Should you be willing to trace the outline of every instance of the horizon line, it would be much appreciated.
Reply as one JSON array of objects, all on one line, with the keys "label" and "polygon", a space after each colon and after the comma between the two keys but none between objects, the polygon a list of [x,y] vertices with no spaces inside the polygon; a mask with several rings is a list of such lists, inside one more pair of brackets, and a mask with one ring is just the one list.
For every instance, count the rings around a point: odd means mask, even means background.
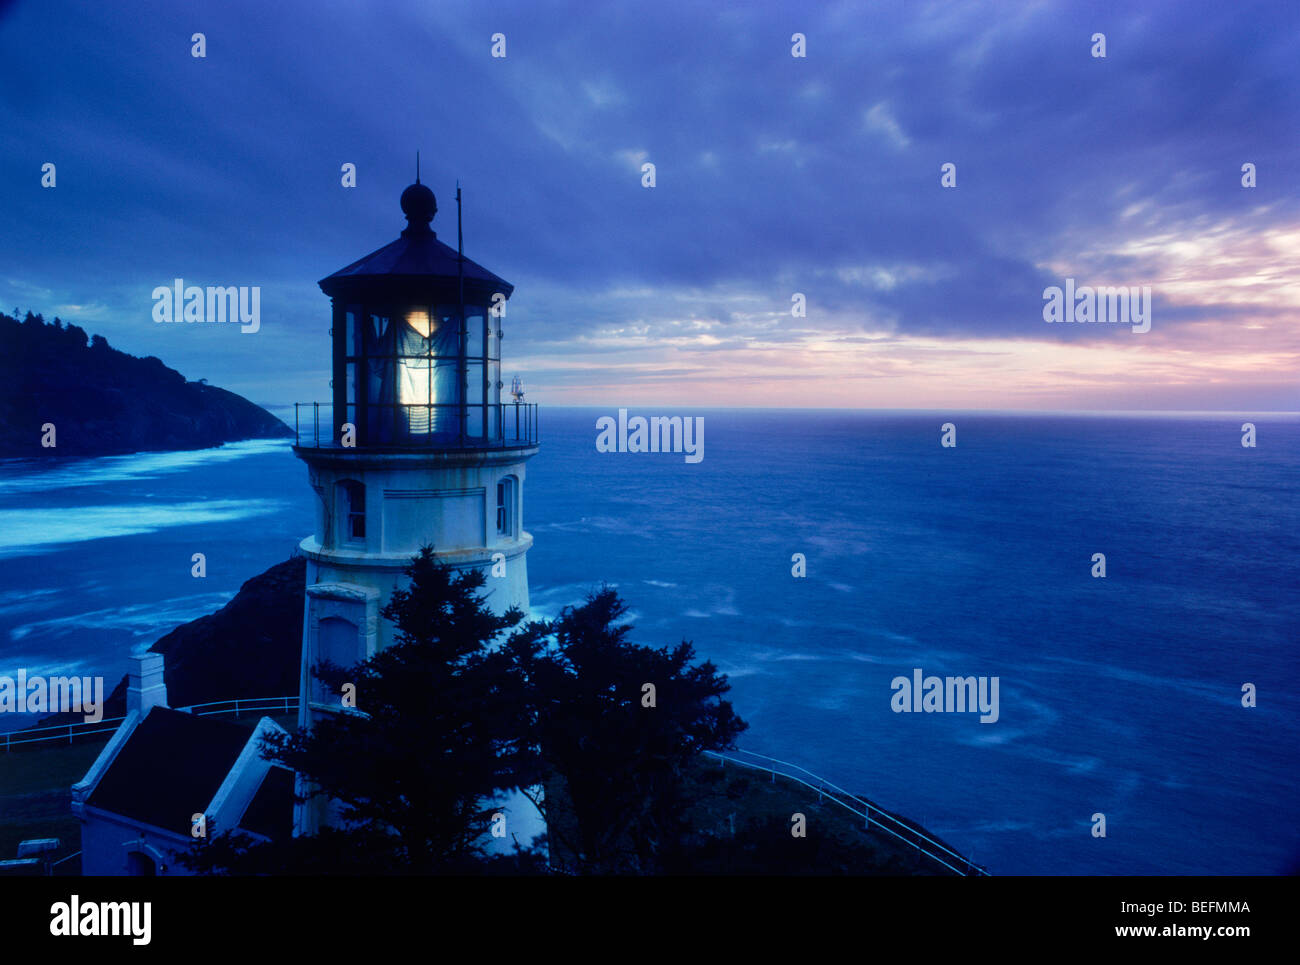
[{"label": "horizon line", "polygon": [[[527,403],[545,406],[548,410],[589,409],[662,409],[730,411],[752,410],[761,411],[932,413],[983,413],[987,414],[1115,416],[1124,415],[1209,415],[1300,416],[1300,410],[1229,409],[1054,409],[976,408],[946,407],[942,408],[890,407],[718,405],[685,403],[650,403]],[[292,409],[296,403],[254,403],[265,409]],[[508,406],[513,403],[501,403]]]}]

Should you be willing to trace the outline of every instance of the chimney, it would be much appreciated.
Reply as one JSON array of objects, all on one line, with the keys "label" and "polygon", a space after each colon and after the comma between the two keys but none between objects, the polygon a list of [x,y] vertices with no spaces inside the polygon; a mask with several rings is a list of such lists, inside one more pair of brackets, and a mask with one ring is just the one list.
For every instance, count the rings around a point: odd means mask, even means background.
[{"label": "chimney", "polygon": [[167,697],[164,679],[164,658],[162,654],[150,652],[132,656],[131,660],[136,664],[128,673],[127,704],[127,712],[138,711],[144,717],[153,706],[167,707]]}]

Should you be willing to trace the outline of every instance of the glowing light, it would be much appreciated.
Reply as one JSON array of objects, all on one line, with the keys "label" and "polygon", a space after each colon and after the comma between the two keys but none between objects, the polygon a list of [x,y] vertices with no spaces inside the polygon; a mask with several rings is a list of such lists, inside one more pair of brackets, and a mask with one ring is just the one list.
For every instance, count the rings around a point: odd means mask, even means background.
[{"label": "glowing light", "polygon": [[429,311],[425,310],[415,309],[407,312],[405,319],[407,324],[424,338],[429,338],[432,331],[433,327]]}]

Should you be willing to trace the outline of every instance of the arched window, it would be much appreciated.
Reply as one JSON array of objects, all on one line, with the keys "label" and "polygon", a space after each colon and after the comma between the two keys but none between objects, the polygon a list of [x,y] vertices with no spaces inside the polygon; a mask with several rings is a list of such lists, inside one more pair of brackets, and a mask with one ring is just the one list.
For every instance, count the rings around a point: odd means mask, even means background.
[{"label": "arched window", "polygon": [[338,483],[337,489],[338,519],[341,542],[354,543],[364,543],[366,535],[365,486],[361,483],[353,480],[345,480]]},{"label": "arched window", "polygon": [[517,479],[512,476],[506,476],[497,483],[496,534],[505,538],[512,538],[515,533],[516,517]]}]

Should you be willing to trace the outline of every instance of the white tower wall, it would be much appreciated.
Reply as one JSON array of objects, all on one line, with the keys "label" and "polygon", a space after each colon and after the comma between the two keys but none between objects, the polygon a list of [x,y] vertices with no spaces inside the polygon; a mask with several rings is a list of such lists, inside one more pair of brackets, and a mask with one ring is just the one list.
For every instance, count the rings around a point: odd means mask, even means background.
[{"label": "white tower wall", "polygon": [[[432,544],[437,560],[461,570],[482,569],[487,579],[481,592],[493,612],[503,613],[513,606],[530,613],[526,555],[533,538],[523,527],[523,498],[527,460],[538,451],[536,445],[511,449],[428,452],[381,452],[335,448],[297,450],[308,466],[310,483],[317,497],[315,532],[299,545],[308,562],[300,688],[299,726],[308,727],[320,714],[340,711],[340,695],[320,693],[310,670],[323,657],[345,666],[365,659],[394,643],[394,626],[381,615],[395,589],[409,584],[404,571],[424,543]],[[515,838],[525,845],[546,828],[533,806],[517,793],[500,798],[510,835],[504,840],[484,839],[492,850],[507,854]],[[313,833],[330,820],[324,803],[297,810],[298,833]],[[364,486],[364,536],[353,537],[349,514],[354,512],[347,483]],[[507,483],[503,530],[499,527],[498,483]]]}]

